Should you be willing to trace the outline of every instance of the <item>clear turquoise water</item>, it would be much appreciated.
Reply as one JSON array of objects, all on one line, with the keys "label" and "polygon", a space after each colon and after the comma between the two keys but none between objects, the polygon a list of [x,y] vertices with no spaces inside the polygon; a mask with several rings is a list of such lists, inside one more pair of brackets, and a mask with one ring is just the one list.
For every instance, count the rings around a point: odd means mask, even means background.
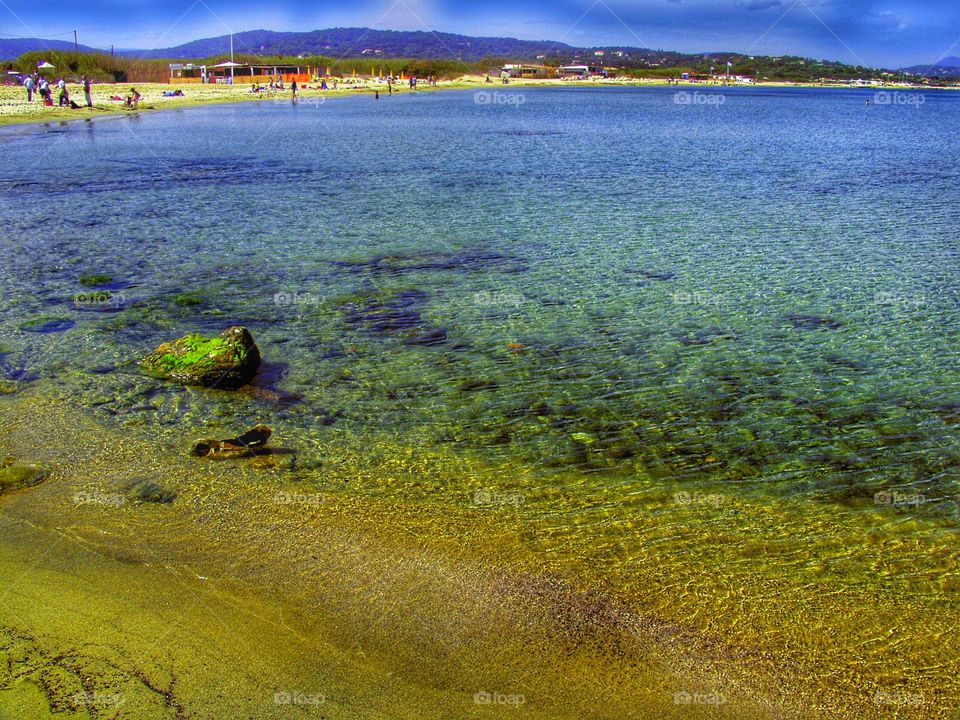
[{"label": "clear turquoise water", "polygon": [[[0,133],[0,214],[4,218],[0,374],[9,380],[47,384],[107,422],[178,438],[235,431],[265,421],[302,453],[390,446],[448,450],[517,463],[528,474],[580,473],[591,482],[613,486],[716,487],[874,507],[875,492],[895,491],[924,501],[888,510],[954,522],[960,473],[957,267],[960,212],[960,94],[926,92],[922,105],[865,106],[868,91],[725,88],[723,104],[677,104],[671,89],[501,89],[524,102],[477,104],[473,92],[346,98],[317,105],[274,103],[202,108],[89,123],[13,129]],[[215,332],[234,323],[250,328],[267,362],[252,394],[186,390],[140,376],[135,360],[163,341],[191,332]],[[81,274],[109,273],[116,304],[75,303]]]}]

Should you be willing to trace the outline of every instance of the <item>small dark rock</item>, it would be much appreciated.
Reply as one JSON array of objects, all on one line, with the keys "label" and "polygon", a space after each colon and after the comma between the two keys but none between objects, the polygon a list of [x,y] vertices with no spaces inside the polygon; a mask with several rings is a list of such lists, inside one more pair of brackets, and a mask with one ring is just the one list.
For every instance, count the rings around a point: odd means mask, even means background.
[{"label": "small dark rock", "polygon": [[471,392],[487,390],[494,390],[499,388],[499,384],[495,381],[491,380],[470,380],[460,385],[459,390],[462,392]]},{"label": "small dark rock", "polygon": [[74,321],[68,318],[62,318],[46,316],[42,316],[27,321],[20,325],[20,329],[27,332],[42,333],[44,334],[62,332],[70,329],[76,325]]},{"label": "small dark rock", "polygon": [[271,429],[264,425],[259,425],[237,437],[224,440],[202,440],[196,443],[192,450],[192,454],[198,457],[231,458],[238,457],[249,457],[255,455],[264,448],[272,433]]},{"label": "small dark rock", "polygon": [[841,322],[828,317],[809,315],[791,315],[786,318],[796,329],[808,330],[831,329],[836,329],[841,327]]},{"label": "small dark rock", "polygon": [[447,331],[443,329],[430,330],[406,339],[404,344],[415,346],[435,346],[443,344],[447,341]]},{"label": "small dark rock", "polygon": [[172,502],[176,497],[176,493],[167,489],[152,481],[143,480],[137,481],[128,487],[128,494],[135,500],[141,502],[145,502],[167,504]]}]

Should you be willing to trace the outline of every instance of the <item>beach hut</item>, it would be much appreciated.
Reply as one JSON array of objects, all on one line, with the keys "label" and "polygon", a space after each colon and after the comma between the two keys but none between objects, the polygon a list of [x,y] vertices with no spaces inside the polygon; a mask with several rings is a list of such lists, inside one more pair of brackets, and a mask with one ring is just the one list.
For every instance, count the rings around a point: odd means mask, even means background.
[{"label": "beach hut", "polygon": [[54,65],[46,61],[38,64],[37,67],[37,71],[40,72],[52,70],[56,67]]},{"label": "beach hut", "polygon": [[230,84],[233,84],[235,68],[244,67],[243,64],[231,61],[227,61],[213,66],[215,68],[220,68],[229,69],[230,73]]}]

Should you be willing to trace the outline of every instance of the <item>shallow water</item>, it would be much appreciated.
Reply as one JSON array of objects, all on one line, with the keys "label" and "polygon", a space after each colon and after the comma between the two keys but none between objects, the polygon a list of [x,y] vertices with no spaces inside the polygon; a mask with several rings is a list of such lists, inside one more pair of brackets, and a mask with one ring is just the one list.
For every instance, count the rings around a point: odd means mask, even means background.
[{"label": "shallow water", "polygon": [[[0,203],[5,242],[0,372],[27,392],[72,404],[101,424],[180,454],[194,436],[232,436],[254,422],[269,423],[296,460],[284,460],[279,481],[402,506],[428,519],[467,511],[485,517],[472,548],[495,563],[558,575],[724,639],[741,652],[779,650],[810,674],[809,687],[890,699],[923,695],[931,718],[956,695],[956,666],[947,631],[956,620],[960,394],[955,360],[958,346],[957,249],[960,95],[927,92],[922,105],[864,105],[869,92],[726,88],[723,104],[681,103],[668,89],[496,89],[520,101],[478,103],[473,92],[220,107],[0,133]],[[236,324],[250,328],[267,362],[253,388],[232,394],[179,388],[141,376],[135,360],[166,339]],[[875,701],[873,711],[909,717],[912,705]],[[81,275],[110,275],[100,286],[80,285]],[[127,524],[106,513],[97,522],[118,531]]]}]

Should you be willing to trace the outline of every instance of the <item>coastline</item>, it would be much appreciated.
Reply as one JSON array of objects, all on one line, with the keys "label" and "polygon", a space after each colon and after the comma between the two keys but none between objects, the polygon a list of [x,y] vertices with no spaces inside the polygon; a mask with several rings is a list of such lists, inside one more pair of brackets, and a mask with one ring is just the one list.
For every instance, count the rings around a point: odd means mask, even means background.
[{"label": "coastline", "polygon": [[[291,101],[290,90],[253,94],[248,85],[172,85],[164,83],[127,83],[93,85],[94,108],[67,109],[43,107],[36,99],[28,105],[23,96],[25,91],[21,87],[0,86],[0,128],[35,124],[77,122],[109,117],[120,117],[142,113],[215,105],[237,104],[247,102]],[[672,87],[680,91],[720,92],[733,88],[834,89],[884,91],[934,92],[956,90],[960,88],[940,88],[918,87],[896,84],[867,88],[809,83],[764,82],[746,85],[727,85],[680,81],[680,85],[671,85],[665,80],[625,80],[613,79],[586,81],[515,79],[505,86],[498,82],[486,83],[482,77],[466,77],[438,82],[437,86],[421,85],[415,93],[457,90],[515,91],[523,88],[604,87]],[[309,82],[307,89],[299,91],[299,99],[303,102],[385,92],[386,84],[364,83],[334,90],[321,91]],[[130,87],[136,87],[143,95],[140,108],[135,111],[124,108],[122,103],[108,99],[115,95],[123,96]],[[175,89],[184,90],[185,97],[163,97],[162,92]],[[412,93],[404,83],[396,83],[394,93],[399,95]],[[79,86],[70,86],[73,99],[83,99]]]},{"label": "coastline", "polygon": [[[886,655],[882,628],[923,625],[943,646],[897,645],[910,661],[934,669],[948,654],[950,617],[934,617],[935,598],[925,581],[892,585],[884,576],[860,571],[899,556],[920,539],[873,527],[867,545],[847,553],[866,528],[849,525],[851,516],[733,500],[721,507],[696,506],[664,519],[661,501],[636,511],[637,531],[651,546],[624,566],[627,577],[608,574],[612,548],[594,556],[558,537],[554,550],[529,541],[530,519],[519,512],[477,510],[426,495],[372,498],[347,488],[355,468],[334,468],[308,476],[234,462],[204,462],[175,451],[164,437],[155,441],[104,427],[56,397],[30,386],[0,401],[0,447],[19,461],[41,463],[52,469],[50,480],[0,499],[0,570],[7,581],[9,609],[4,631],[47,657],[73,653],[78,678],[86,678],[108,645],[126,661],[115,660],[114,676],[132,705],[143,692],[143,675],[186,709],[208,709],[220,676],[208,643],[225,642],[224,632],[256,640],[256,649],[233,647],[236,712],[252,712],[254,701],[267,718],[273,692],[322,693],[348,717],[378,717],[357,707],[379,706],[370,697],[358,698],[356,688],[391,686],[391,717],[439,717],[435,707],[458,707],[464,715],[490,710],[471,699],[478,692],[523,696],[529,717],[880,718],[888,715],[875,693],[921,692],[927,718],[946,717],[956,681],[947,664],[909,682],[895,656]],[[784,539],[813,532],[830,541],[820,550],[836,559],[772,574]],[[130,479],[147,477],[178,493],[171,504],[77,502],[75,497],[118,498]],[[110,620],[103,599],[115,596],[114,584],[135,599],[115,636],[93,647],[81,629]],[[704,514],[716,514],[718,536],[669,542],[679,524]],[[36,616],[40,612],[76,613],[72,638]],[[169,622],[158,641],[129,620],[158,613]],[[699,706],[676,703],[675,693],[697,693],[724,700]],[[278,491],[321,498],[317,503],[276,503]],[[45,609],[35,598],[55,596],[65,592],[64,605]],[[134,672],[125,664],[148,648],[150,660]],[[163,693],[147,693],[141,701],[149,708]],[[394,469],[384,468],[381,482],[389,487]],[[190,678],[178,688],[159,678]],[[271,670],[253,670],[250,654]],[[236,634],[234,622],[250,628]]]},{"label": "coastline", "polygon": [[[0,462],[47,468],[45,482],[5,493],[16,470],[0,478],[0,652],[0,717],[60,716],[75,697],[124,701],[120,714],[138,717],[333,717],[820,718],[950,717],[958,692],[956,505],[939,502],[956,478],[954,378],[942,370],[956,323],[949,272],[923,259],[950,256],[949,226],[918,248],[915,237],[929,210],[911,202],[922,190],[945,200],[931,207],[949,214],[950,171],[907,184],[888,178],[889,211],[854,189],[861,131],[871,168],[909,158],[919,168],[939,168],[932,144],[911,128],[951,116],[949,102],[929,102],[926,113],[863,112],[865,94],[742,90],[723,118],[674,106],[676,90],[528,90],[524,113],[478,109],[478,101],[528,86],[488,86],[382,106],[370,97],[324,108],[272,105],[157,116],[130,142],[138,122],[30,129],[7,135],[11,278],[0,365]],[[238,392],[182,387],[140,374],[135,361],[162,340],[232,322],[251,327],[262,351],[261,374]],[[232,437],[260,422],[272,427],[271,454],[243,460],[192,457],[196,439]],[[604,205],[560,199],[586,157],[613,178],[625,160],[622,198],[609,180],[584,180]],[[647,157],[675,143],[687,161],[667,184]],[[372,324],[411,297],[410,331],[379,332]],[[784,191],[751,193],[753,170],[780,156],[772,184]],[[123,292],[102,315],[85,303],[92,282]],[[511,177],[527,202],[501,207],[488,198]],[[841,264],[837,256],[867,258],[882,231],[885,263]],[[780,117],[754,136],[746,108]],[[679,208],[671,195],[702,180],[697,200]],[[441,347],[407,346],[435,328],[445,333]],[[878,299],[875,290],[900,293],[902,310]],[[715,139],[733,128],[742,141],[727,147]],[[537,172],[545,145],[556,171]],[[146,164],[135,153],[141,146],[163,158]],[[819,133],[833,123],[839,133],[830,144]],[[571,131],[603,126],[602,138]],[[515,701],[482,703],[486,692]],[[797,222],[807,208],[822,222]],[[592,121],[562,124],[570,112]]]}]

